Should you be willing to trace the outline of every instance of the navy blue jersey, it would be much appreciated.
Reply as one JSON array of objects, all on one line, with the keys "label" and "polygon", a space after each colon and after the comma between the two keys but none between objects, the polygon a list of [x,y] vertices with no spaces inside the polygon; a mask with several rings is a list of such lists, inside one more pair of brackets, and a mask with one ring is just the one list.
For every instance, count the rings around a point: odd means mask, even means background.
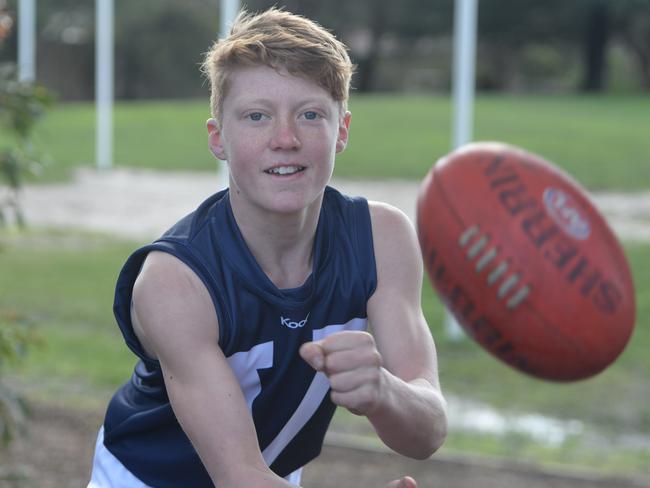
[{"label": "navy blue jersey", "polygon": [[[301,344],[344,330],[365,330],[367,326],[366,305],[376,286],[376,272],[368,204],[364,199],[347,197],[328,187],[325,192],[315,237],[312,273],[301,287],[290,289],[278,289],[263,272],[249,250],[238,228],[230,206],[228,189],[213,195],[195,211],[180,221],[155,242],[136,251],[126,262],[117,281],[114,312],[127,344],[139,358],[131,379],[118,390],[109,404],[104,425],[104,445],[125,467],[146,484],[158,487],[212,487],[212,483],[198,456],[173,414],[165,388],[159,363],[147,357],[133,330],[130,314],[133,286],[147,253],[153,250],[168,252],[187,264],[204,283],[212,298],[219,321],[219,344],[239,382],[251,412],[263,456],[273,471],[283,478],[319,455],[325,433],[335,408],[329,397],[329,382],[322,373],[316,373],[298,354]],[[214,417],[220,413],[215,405]]]}]

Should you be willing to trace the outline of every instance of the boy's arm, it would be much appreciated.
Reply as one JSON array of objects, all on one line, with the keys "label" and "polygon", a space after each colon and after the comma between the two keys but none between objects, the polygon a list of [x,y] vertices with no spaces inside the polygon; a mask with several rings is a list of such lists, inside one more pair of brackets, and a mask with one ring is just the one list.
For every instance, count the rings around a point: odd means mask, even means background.
[{"label": "boy's arm", "polygon": [[435,345],[421,307],[423,264],[415,230],[406,216],[398,210],[383,204],[371,203],[373,235],[378,281],[376,290],[368,303],[368,316],[385,372],[386,386],[375,409],[368,417],[385,443],[397,451],[416,458],[427,457],[441,446],[446,436],[447,428],[446,404],[440,389]]},{"label": "boy's arm", "polygon": [[134,328],[146,351],[160,362],[171,404],[177,419],[194,446],[215,485],[222,487],[286,487],[292,486],[269,470],[261,455],[252,418],[240,388],[218,344],[218,325],[213,303],[206,288],[194,272],[179,260],[167,253],[151,252],[134,286],[132,314]]},{"label": "boy's arm", "polygon": [[440,447],[446,435],[447,423],[445,401],[440,391],[435,346],[421,309],[421,292],[423,268],[416,234],[409,220],[398,210],[383,204],[370,203],[378,281],[376,291],[368,302],[367,311],[373,335],[354,331],[335,334],[321,341],[303,346],[301,354],[314,367],[325,372],[330,380],[334,402],[349,409],[354,413],[366,415],[384,442],[394,450],[409,457],[426,458]]}]

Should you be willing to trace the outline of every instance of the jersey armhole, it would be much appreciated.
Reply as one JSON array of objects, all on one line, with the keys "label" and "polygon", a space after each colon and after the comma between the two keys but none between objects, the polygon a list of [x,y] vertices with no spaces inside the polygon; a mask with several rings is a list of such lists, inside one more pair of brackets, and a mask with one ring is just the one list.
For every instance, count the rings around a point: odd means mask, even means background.
[{"label": "jersey armhole", "polygon": [[363,198],[357,198],[353,200],[352,210],[353,220],[353,244],[355,247],[356,255],[362,277],[366,287],[366,295],[368,300],[373,294],[377,285],[377,275],[371,215],[368,201]]},{"label": "jersey armhole", "polygon": [[118,278],[115,294],[114,308],[114,314],[127,345],[137,357],[149,366],[160,367],[159,361],[148,356],[134,331],[131,316],[131,310],[133,287],[148,254],[152,251],[165,252],[172,255],[188,266],[199,278],[207,289],[216,312],[219,325],[219,345],[223,351],[224,344],[228,344],[230,337],[230,332],[226,326],[229,322],[220,297],[215,294],[215,288],[212,284],[213,278],[205,267],[191,252],[188,248],[180,243],[162,240],[138,249],[128,258]]}]

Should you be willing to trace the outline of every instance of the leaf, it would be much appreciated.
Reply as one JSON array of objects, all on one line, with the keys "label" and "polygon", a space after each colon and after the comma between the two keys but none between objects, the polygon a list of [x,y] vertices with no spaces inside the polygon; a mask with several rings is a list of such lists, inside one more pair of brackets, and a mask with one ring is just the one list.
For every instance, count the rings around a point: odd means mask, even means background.
[{"label": "leaf", "polygon": [[28,174],[39,174],[42,164],[42,158],[34,148],[32,142],[32,132],[37,122],[54,102],[54,95],[44,87],[35,83],[19,82],[16,78],[15,68],[6,68],[0,67],[0,123],[13,138],[11,146],[0,151],[0,179],[4,179],[13,193],[9,199],[0,200],[0,225],[5,225],[7,207],[12,207],[14,218],[19,227],[24,227],[25,223],[18,196],[18,191],[22,188],[24,176]]}]

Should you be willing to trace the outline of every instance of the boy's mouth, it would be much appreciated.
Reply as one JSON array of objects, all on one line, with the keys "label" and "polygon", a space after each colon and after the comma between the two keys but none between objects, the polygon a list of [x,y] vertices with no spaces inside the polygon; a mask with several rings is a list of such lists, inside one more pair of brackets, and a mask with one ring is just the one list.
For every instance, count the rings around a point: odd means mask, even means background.
[{"label": "boy's mouth", "polygon": [[284,176],[287,175],[291,175],[305,170],[305,167],[299,166],[289,165],[291,166],[280,166],[271,168],[264,171],[265,173],[273,175],[280,175]]}]

